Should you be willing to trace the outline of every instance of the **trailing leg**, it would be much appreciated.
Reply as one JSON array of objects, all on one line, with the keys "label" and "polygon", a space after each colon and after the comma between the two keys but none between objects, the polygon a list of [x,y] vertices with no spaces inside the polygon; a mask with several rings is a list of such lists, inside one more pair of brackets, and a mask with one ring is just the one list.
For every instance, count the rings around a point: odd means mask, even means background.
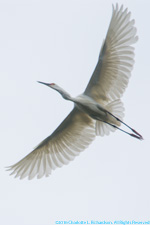
[{"label": "trailing leg", "polygon": [[[131,134],[129,133],[124,131],[124,132],[129,134],[134,137],[139,138],[137,139],[143,140],[142,134],[141,136],[136,130],[132,128],[121,120],[117,117],[115,116],[111,113],[107,111],[107,113],[113,117],[118,121],[125,125],[127,127],[133,131],[131,132],[133,132],[137,135]],[[123,131],[122,129],[118,128],[119,129]],[[109,124],[108,122],[107,124]]]}]

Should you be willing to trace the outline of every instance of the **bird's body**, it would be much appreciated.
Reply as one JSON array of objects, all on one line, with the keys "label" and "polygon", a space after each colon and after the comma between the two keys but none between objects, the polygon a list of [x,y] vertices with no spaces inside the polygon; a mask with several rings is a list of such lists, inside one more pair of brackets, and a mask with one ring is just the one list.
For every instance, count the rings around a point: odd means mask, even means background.
[{"label": "bird's body", "polygon": [[78,109],[82,111],[92,118],[96,120],[109,122],[112,123],[112,120],[115,125],[119,125],[120,123],[115,119],[107,113],[107,109],[99,103],[95,101],[95,100],[90,97],[83,94],[82,94],[74,98],[70,97],[68,100],[72,101]]},{"label": "bird's body", "polygon": [[72,100],[75,104],[76,107],[80,110],[84,112],[94,119],[98,118],[102,120],[104,120],[105,117],[106,119],[106,112],[103,106],[101,105],[91,98],[83,94],[82,94],[78,96],[77,97],[72,99]]},{"label": "bird's body", "polygon": [[[30,179],[36,176],[40,179],[43,175],[48,176],[54,169],[70,162],[78,154],[89,146],[96,136],[100,136],[109,135],[110,132],[118,129],[130,135],[131,136],[142,140],[142,136],[137,132],[122,121],[124,114],[124,109],[123,104],[120,99],[128,84],[134,61],[134,49],[131,45],[137,41],[136,30],[134,26],[134,20],[130,20],[130,12],[127,12],[127,9],[123,10],[123,5],[119,9],[117,4],[115,9],[113,6],[113,12],[112,17],[106,37],[101,49],[97,65],[87,86],[84,93],[74,98],[59,86],[53,83],[48,83],[38,82],[46,85],[59,92],[64,99],[74,102],[74,108],[66,118],[51,135],[44,140],[29,154],[17,163],[12,166],[8,169],[13,170],[12,174],[16,174],[16,177],[20,177],[21,179],[27,176]],[[130,133],[119,128],[122,123],[134,132]]]}]

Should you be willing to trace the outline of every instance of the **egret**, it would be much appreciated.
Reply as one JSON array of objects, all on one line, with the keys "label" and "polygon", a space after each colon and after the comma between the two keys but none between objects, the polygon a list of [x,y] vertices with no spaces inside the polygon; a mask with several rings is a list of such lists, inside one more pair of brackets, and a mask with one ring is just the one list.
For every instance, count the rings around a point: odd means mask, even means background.
[{"label": "egret", "polygon": [[[135,21],[130,19],[131,14],[128,10],[123,8],[123,4],[120,8],[117,3],[116,6],[112,8],[112,16],[105,40],[103,42],[97,64],[90,80],[84,92],[75,98],[70,96],[66,91],[54,83],[46,83],[38,81],[38,82],[47,86],[59,92],[63,98],[74,103],[74,108],[70,113],[52,134],[45,139],[30,153],[17,163],[9,167],[13,174],[21,179],[27,177],[31,179],[35,177],[40,178],[44,176],[49,176],[53,170],[66,164],[67,164],[89,146],[96,136],[101,136],[108,135],[112,132],[118,129],[131,136],[141,140],[143,139],[139,133],[123,122],[124,110],[123,104],[120,99],[126,88],[130,77],[134,62],[134,48],[132,44],[136,43],[138,39],[136,35]],[[130,133],[120,128],[121,123],[133,132]]]}]

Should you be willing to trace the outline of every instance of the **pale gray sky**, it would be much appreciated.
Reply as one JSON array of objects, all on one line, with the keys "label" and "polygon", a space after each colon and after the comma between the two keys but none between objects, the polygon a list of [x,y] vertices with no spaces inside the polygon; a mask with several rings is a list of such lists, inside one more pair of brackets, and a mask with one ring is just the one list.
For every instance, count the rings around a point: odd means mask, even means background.
[{"label": "pale gray sky", "polygon": [[150,46],[150,0],[118,0],[119,5],[123,4],[132,12],[132,16],[135,20],[138,31],[139,40],[135,47],[135,63],[129,85],[124,95],[123,100],[126,110],[124,121],[140,132],[145,140],[141,142],[118,131],[107,137],[99,137],[78,157],[68,165],[54,171],[49,178],[35,179],[31,181],[15,179],[3,168],[15,163],[27,154],[41,141],[53,132],[53,131],[67,115],[71,111],[73,104],[62,99],[58,93],[35,82],[39,80],[45,82],[54,82],[61,86],[74,96],[83,92],[96,64],[100,48],[108,27],[111,17],[113,0],[58,0],[54,1],[50,0],[43,1],[29,0],[0,0],[0,72],[1,80],[0,84],[1,114],[1,153],[0,162],[1,168],[0,173],[1,177],[0,208],[0,224],[7,225],[52,225],[58,220],[110,220],[150,220],[150,154],[149,121],[150,109],[149,102],[150,90],[149,86],[150,82],[149,56]]}]

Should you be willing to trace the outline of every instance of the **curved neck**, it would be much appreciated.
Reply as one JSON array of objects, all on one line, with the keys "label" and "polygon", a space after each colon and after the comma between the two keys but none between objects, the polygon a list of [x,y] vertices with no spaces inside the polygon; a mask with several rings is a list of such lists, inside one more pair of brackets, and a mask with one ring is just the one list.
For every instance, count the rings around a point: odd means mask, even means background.
[{"label": "curved neck", "polygon": [[61,94],[64,99],[68,100],[73,101],[73,99],[68,92],[67,92],[63,89],[59,87],[59,90],[55,90],[57,91]]},{"label": "curved neck", "polygon": [[64,93],[65,92],[61,93],[61,94],[64,99],[72,101],[73,100],[71,96],[69,96],[71,95],[66,92]]}]

